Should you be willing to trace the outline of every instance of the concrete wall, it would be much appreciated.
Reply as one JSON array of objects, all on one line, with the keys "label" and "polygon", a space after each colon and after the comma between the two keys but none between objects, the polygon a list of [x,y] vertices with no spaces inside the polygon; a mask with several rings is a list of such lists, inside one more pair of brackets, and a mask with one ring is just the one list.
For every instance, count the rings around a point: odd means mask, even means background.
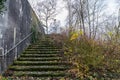
[{"label": "concrete wall", "polygon": [[[7,0],[6,4],[7,10],[8,11],[5,11],[3,15],[0,16],[0,48],[1,46],[4,50],[4,52],[6,52],[10,49],[17,43],[24,39],[27,35],[31,33],[31,29],[33,26],[36,30],[38,32],[43,35],[44,35],[44,29],[38,19],[35,13],[31,7],[28,1],[26,0]],[[5,69],[6,71],[7,66],[10,65],[13,61],[15,57],[15,50],[11,51],[4,59],[2,58],[0,58],[0,73],[4,71]],[[30,38],[29,38],[17,47],[17,53],[20,54],[30,43]]]},{"label": "concrete wall", "polygon": [[8,5],[7,12],[6,10],[4,17],[5,15],[4,19],[5,18],[3,22],[1,23],[4,23],[2,27],[2,37],[3,41],[0,43],[4,45],[0,45],[8,50],[14,45],[14,28],[16,28],[16,43],[17,43],[25,37],[31,32],[31,27],[34,25],[39,32],[44,33],[44,30],[35,13],[31,7],[28,1],[26,0],[8,0],[7,3],[7,7]]}]

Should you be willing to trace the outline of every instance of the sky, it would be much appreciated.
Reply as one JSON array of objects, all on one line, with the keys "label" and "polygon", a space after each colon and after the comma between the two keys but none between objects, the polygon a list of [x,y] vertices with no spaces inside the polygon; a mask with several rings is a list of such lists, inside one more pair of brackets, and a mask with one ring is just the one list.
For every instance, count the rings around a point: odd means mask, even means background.
[{"label": "sky", "polygon": [[[63,0],[58,0],[58,4],[63,4],[58,6],[57,4],[57,10],[59,10],[59,11],[56,17],[54,17],[58,20],[60,20],[61,24],[61,26],[64,26],[66,17],[67,17],[68,12],[67,11],[64,7],[65,7],[65,4]],[[36,12],[38,14],[39,14],[36,9],[37,7],[37,3],[42,0],[38,0],[34,1],[35,0],[29,0],[29,1],[33,8]]]},{"label": "sky", "polygon": [[[107,15],[115,14],[118,15],[118,6],[116,2],[116,0],[104,0],[106,4],[106,8],[107,7],[105,11]],[[66,9],[62,7],[65,7],[65,4],[63,0],[57,0],[59,1],[58,4],[62,4],[63,5],[59,5],[58,8],[63,8],[59,11],[61,12],[57,12],[59,13],[56,17],[57,20],[61,20],[60,21],[62,25],[60,26],[64,26],[65,25],[65,21],[68,13]],[[37,3],[41,0],[35,0],[37,1],[33,0],[29,0],[29,1],[33,8],[36,12],[38,14],[40,14],[36,11]]]},{"label": "sky", "polygon": [[117,11],[118,9],[118,3],[117,5],[116,0],[106,0],[107,7],[107,11],[111,13],[113,13]]}]

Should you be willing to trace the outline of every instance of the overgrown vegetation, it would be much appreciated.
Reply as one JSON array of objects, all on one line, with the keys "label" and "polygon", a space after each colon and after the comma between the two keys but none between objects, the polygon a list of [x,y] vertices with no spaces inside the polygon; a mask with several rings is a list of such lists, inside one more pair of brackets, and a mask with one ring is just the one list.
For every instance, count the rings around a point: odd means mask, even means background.
[{"label": "overgrown vegetation", "polygon": [[31,39],[31,43],[34,43],[38,40],[39,32],[37,32],[36,27],[37,26],[33,26],[31,29],[32,34]]},{"label": "overgrown vegetation", "polygon": [[85,34],[81,31],[77,31],[71,30],[69,32],[69,36],[65,33],[67,32],[63,32],[60,34],[51,34],[52,38],[53,41],[54,39],[54,42],[61,45],[62,43],[63,47],[64,53],[66,56],[66,57],[68,60],[69,61],[76,65],[77,66],[73,69],[69,70],[74,76],[81,80],[107,80],[116,79],[114,80],[120,79],[120,48],[118,42],[115,42],[114,39],[104,41],[100,40],[91,39],[86,36],[83,35]]},{"label": "overgrown vegetation", "polygon": [[12,80],[10,79],[0,76],[0,80]]}]

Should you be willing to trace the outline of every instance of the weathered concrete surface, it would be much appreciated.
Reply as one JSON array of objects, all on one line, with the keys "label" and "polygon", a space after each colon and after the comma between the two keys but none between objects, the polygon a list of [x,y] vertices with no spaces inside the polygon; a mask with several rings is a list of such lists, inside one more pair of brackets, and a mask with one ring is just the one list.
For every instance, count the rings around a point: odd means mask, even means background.
[{"label": "weathered concrete surface", "polygon": [[[30,5],[28,1],[26,0],[7,0],[7,12],[6,10],[3,16],[5,17],[0,18],[3,20],[0,20],[0,35],[2,35],[0,39],[0,46],[3,47],[5,52],[10,49],[14,46],[14,44],[19,42],[29,34],[31,33],[31,28],[34,26],[38,32],[41,32],[39,33],[44,34],[44,29],[38,19],[36,15]],[[22,52],[25,47],[30,43],[30,39],[27,40],[17,47],[17,50],[18,54]],[[14,58],[14,52],[16,51],[12,51],[11,50],[10,55],[8,55],[5,61],[6,62],[5,65],[5,67],[11,63],[13,60],[10,59],[13,58]],[[4,70],[5,69],[1,69],[3,68],[4,66],[2,66],[2,68],[1,67],[0,68],[0,70]],[[0,62],[0,66],[2,65],[3,62]]]},{"label": "weathered concrete surface", "polygon": [[[3,36],[5,41],[5,45],[6,43],[7,45],[8,50],[13,44],[13,39],[14,41],[13,36],[14,31],[13,33],[13,31],[16,26],[17,33],[16,34],[16,43],[20,41],[21,40],[30,33],[32,25],[36,26],[38,28],[36,29],[43,33],[44,32],[42,27],[41,27],[40,23],[37,18],[33,11],[33,9],[31,9],[31,7],[28,2],[27,0],[11,0],[9,1],[8,14],[8,27],[5,31]],[[36,18],[36,22],[35,20]]]}]

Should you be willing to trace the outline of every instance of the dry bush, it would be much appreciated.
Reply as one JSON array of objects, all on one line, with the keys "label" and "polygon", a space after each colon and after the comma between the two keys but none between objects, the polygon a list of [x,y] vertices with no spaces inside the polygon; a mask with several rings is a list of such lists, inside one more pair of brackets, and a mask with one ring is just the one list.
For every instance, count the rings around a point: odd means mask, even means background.
[{"label": "dry bush", "polygon": [[[120,49],[119,44],[110,42],[108,41],[104,42],[99,39],[98,40],[90,39],[89,38],[89,37],[81,35],[77,35],[71,36],[75,33],[71,33],[67,34],[68,31],[64,32],[60,33],[62,34],[51,34],[50,36],[54,43],[62,47],[63,47],[64,53],[66,56],[67,60],[76,65],[75,69],[72,69],[68,71],[71,72],[75,74],[75,75],[81,79],[86,78],[90,78],[91,76],[95,76],[97,77],[92,79],[95,79],[101,77],[100,79],[109,73],[109,72],[114,73],[120,73]],[[72,40],[71,38],[72,36]],[[70,36],[67,36],[68,35]]]},{"label": "dry bush", "polygon": [[66,39],[66,35],[61,34],[57,34],[53,33],[48,36],[50,37],[52,41],[51,42],[55,45],[59,47],[63,47],[65,39]]}]

